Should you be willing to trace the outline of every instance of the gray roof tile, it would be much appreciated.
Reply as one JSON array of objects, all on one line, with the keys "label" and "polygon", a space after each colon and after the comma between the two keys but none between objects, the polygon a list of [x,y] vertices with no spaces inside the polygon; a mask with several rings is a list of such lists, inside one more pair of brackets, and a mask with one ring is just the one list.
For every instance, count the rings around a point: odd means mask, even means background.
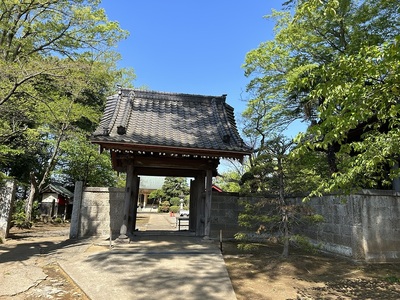
[{"label": "gray roof tile", "polygon": [[[99,126],[92,136],[92,141],[96,143],[127,143],[133,145],[146,145],[179,148],[187,148],[209,150],[217,150],[231,152],[238,152],[246,154],[250,152],[250,148],[245,145],[238,132],[235,121],[233,108],[225,103],[225,96],[208,96],[160,92],[130,89],[121,89],[118,93],[108,98],[105,110]],[[126,133],[119,135],[117,131],[119,126],[126,127]]]}]

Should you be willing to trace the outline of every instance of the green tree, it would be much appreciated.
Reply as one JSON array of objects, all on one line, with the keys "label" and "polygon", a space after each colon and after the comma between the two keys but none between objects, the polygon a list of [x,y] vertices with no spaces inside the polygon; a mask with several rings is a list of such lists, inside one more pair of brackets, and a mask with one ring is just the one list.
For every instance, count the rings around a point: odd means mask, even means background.
[{"label": "green tree", "polygon": [[248,161],[245,157],[245,159],[242,163],[238,161],[229,159],[225,160],[225,165],[222,172],[215,177],[214,183],[219,187],[225,192],[240,192],[240,180],[242,176],[246,171],[248,166]]},{"label": "green tree", "polygon": [[161,189],[164,195],[164,200],[169,201],[171,205],[179,205],[179,201],[181,197],[186,198],[189,194],[189,189],[188,184],[186,178],[182,177],[166,177],[163,185]]},{"label": "green tree", "polygon": [[164,199],[165,195],[163,190],[159,189],[152,191],[149,195],[149,199],[156,200],[158,200],[159,203],[161,203],[161,200]]},{"label": "green tree", "polygon": [[111,161],[108,153],[104,152],[100,154],[97,146],[90,143],[87,134],[83,132],[69,132],[67,138],[60,145],[62,152],[57,162],[55,176],[58,182],[62,183],[65,186],[74,186],[76,181],[83,181],[85,186],[107,186],[112,187],[117,185],[117,177],[116,173],[112,168]]},{"label": "green tree", "polygon": [[240,191],[240,187],[239,182],[241,177],[239,172],[235,170],[227,170],[218,175],[215,179],[215,184],[219,187],[225,192],[238,192]]},{"label": "green tree", "polygon": [[[243,175],[251,173],[254,176],[242,176],[241,183],[245,193],[262,196],[259,201],[243,203],[244,210],[239,217],[239,224],[258,233],[267,232],[272,235],[280,237],[283,243],[283,249],[282,256],[286,258],[289,254],[289,242],[293,237],[293,228],[306,220],[319,220],[320,218],[312,215],[312,211],[308,206],[291,201],[288,199],[293,193],[298,192],[298,173],[294,167],[298,161],[294,161],[289,152],[296,146],[293,141],[281,135],[277,135],[265,141],[262,148],[258,150],[259,154],[251,170]],[[236,238],[240,239],[247,238],[242,234],[238,234]],[[255,185],[257,188],[256,194],[251,190]],[[250,191],[247,189],[250,185]]]},{"label": "green tree", "polygon": [[105,11],[98,7],[100,0],[31,0],[23,1],[3,0],[0,4],[0,53],[1,57],[0,64],[1,75],[0,98],[0,105],[14,98],[22,97],[29,100],[42,96],[35,88],[36,82],[50,78],[67,78],[63,72],[67,69],[61,60],[54,60],[54,56],[75,60],[84,53],[91,53],[92,60],[127,36],[127,32],[120,29],[118,23],[107,20]]},{"label": "green tree", "polygon": [[[30,178],[30,194],[27,207],[27,217],[36,193],[46,184],[61,152],[60,144],[68,137],[68,133],[79,127],[90,132],[97,123],[107,95],[116,84],[132,79],[133,74],[131,70],[117,69],[116,63],[120,56],[109,50],[120,40],[127,36],[127,32],[120,29],[118,23],[109,21],[106,16],[104,10],[98,7],[100,0],[77,1],[32,0],[21,2],[6,0],[0,3],[0,98],[0,109],[2,117],[0,124],[0,157],[1,169],[14,174],[12,161],[24,161],[28,155],[34,153],[39,163],[33,163],[31,170],[26,168],[22,178]],[[40,143],[27,143],[39,137]],[[32,145],[27,150],[25,144]]]},{"label": "green tree", "polygon": [[400,25],[397,1],[378,0],[352,1],[348,0],[306,1],[290,1],[294,6],[293,15],[288,11],[272,13],[271,17],[277,21],[275,39],[264,43],[247,54],[244,66],[246,75],[251,78],[248,88],[254,96],[244,114],[247,119],[246,130],[259,134],[263,137],[267,136],[268,130],[283,129],[295,119],[307,121],[309,125],[308,131],[297,138],[299,146],[293,154],[302,155],[308,153],[321,152],[325,154],[330,174],[321,180],[319,185],[312,194],[319,194],[337,190],[348,190],[361,187],[389,187],[392,179],[398,175],[397,162],[398,156],[394,150],[398,144],[398,114],[399,84],[398,74],[399,62],[398,34]]}]

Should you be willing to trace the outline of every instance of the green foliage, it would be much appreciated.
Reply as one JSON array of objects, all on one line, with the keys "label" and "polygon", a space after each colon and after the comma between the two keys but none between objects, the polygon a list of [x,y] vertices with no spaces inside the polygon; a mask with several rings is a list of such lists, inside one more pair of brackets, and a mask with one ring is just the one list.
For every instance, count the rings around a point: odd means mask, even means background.
[{"label": "green foliage", "polygon": [[177,197],[173,197],[169,199],[171,200],[169,201],[172,206],[178,206],[179,208],[180,204],[180,199],[182,198]]},{"label": "green foliage", "polygon": [[325,221],[322,215],[317,214],[313,214],[311,215],[306,215],[302,216],[302,220],[304,223],[313,224],[317,224]]},{"label": "green foliage", "polygon": [[276,201],[273,199],[266,199],[262,198],[254,202],[241,200],[240,204],[243,208],[243,211],[239,214],[238,219],[238,224],[242,227],[256,232],[261,233],[260,228],[264,229],[261,231],[267,231],[266,227],[272,230],[281,219],[278,212],[276,205]]},{"label": "green foliage", "polygon": [[12,224],[20,229],[31,228],[33,224],[31,221],[27,221],[26,215],[25,212],[24,212],[20,211],[22,212],[17,212],[12,215]]},{"label": "green foliage", "polygon": [[60,224],[64,222],[62,218],[58,217],[54,219],[53,222],[54,223]]},{"label": "green foliage", "polygon": [[238,249],[247,252],[253,252],[260,249],[260,245],[256,243],[239,243],[237,246]]},{"label": "green foliage", "polygon": [[169,201],[163,201],[159,206],[158,211],[161,212],[169,212],[170,206],[170,205]]},{"label": "green foliage", "polygon": [[[293,152],[293,158],[320,159],[322,154],[326,160],[321,171],[309,164],[305,165],[305,177],[311,179],[311,196],[336,191],[349,191],[360,188],[390,188],[392,179],[400,175],[398,167],[399,125],[399,100],[400,83],[398,74],[400,61],[399,38],[400,25],[397,1],[375,0],[352,1],[348,0],[331,0],[323,1],[313,0],[309,1],[290,1],[294,6],[292,11],[274,12],[268,17],[276,21],[275,39],[263,43],[247,54],[244,65],[245,73],[250,79],[248,90],[255,96],[249,102],[244,114],[245,120],[245,134],[256,138],[255,145],[263,145],[270,132],[280,132],[295,120],[301,120],[310,125],[307,131],[296,138],[297,147]],[[298,184],[306,182],[299,177]]]},{"label": "green foliage", "polygon": [[162,190],[163,198],[164,199],[169,202],[173,205],[180,205],[179,201],[182,196],[185,198],[189,193],[189,187],[186,178],[180,177],[166,177],[166,178],[163,185],[161,189]]},{"label": "green foliage", "polygon": [[306,237],[302,235],[293,235],[291,238],[292,243],[295,243],[296,246],[305,251],[314,254],[318,252],[319,246],[316,246],[310,242],[309,238]]},{"label": "green foliage", "polygon": [[291,156],[289,152],[296,148],[296,144],[291,140],[282,135],[276,135],[272,134],[267,138],[263,139],[250,158],[249,163],[248,171],[243,174],[239,182],[241,189],[241,193],[249,195],[256,193],[263,195],[295,194],[304,193],[317,186],[320,179],[326,172],[326,165],[318,154],[305,156]]},{"label": "green foliage", "polygon": [[400,283],[400,278],[397,276],[393,275],[391,276],[387,276],[383,279],[387,282],[392,284],[396,283]]},{"label": "green foliage", "polygon": [[117,180],[116,172],[112,168],[111,161],[108,153],[104,152],[100,154],[96,145],[91,144],[88,140],[87,135],[83,132],[76,131],[68,133],[69,137],[61,143],[60,148],[62,152],[56,166],[56,173],[58,176],[58,181],[63,183],[65,185],[73,185],[77,181],[83,181],[86,186],[116,186]]},{"label": "green foliage", "polygon": [[228,170],[217,176],[215,180],[215,184],[219,187],[225,192],[238,192],[240,191],[240,187],[239,183],[240,179],[240,172],[237,170]]},{"label": "green foliage", "polygon": [[[116,65],[121,56],[111,50],[117,42],[127,37],[128,33],[120,28],[117,22],[109,22],[103,9],[99,8],[99,0],[77,1],[30,0],[18,3],[12,0],[4,0],[0,4],[0,98],[0,170],[16,178],[22,185],[29,186],[29,173],[34,172],[38,181],[39,191],[47,183],[57,163],[59,156],[67,152],[59,146],[67,140],[75,138],[73,132],[81,130],[91,132],[98,122],[107,96],[118,82],[127,85],[135,78],[132,70],[119,69]],[[92,178],[87,180],[92,183],[106,175],[104,181],[111,186],[109,174],[98,169],[107,165],[109,158],[105,156],[97,156],[99,163],[94,168]]]},{"label": "green foliage", "polygon": [[152,191],[149,195],[149,199],[163,199],[165,198],[165,194],[163,190],[160,189]]},{"label": "green foliage", "polygon": [[176,206],[174,205],[169,207],[169,211],[174,213],[178,213],[179,209],[180,211],[180,206]]},{"label": "green foliage", "polygon": [[325,221],[322,216],[314,213],[310,206],[303,203],[299,203],[293,202],[284,204],[276,198],[261,198],[250,200],[242,200],[239,204],[244,208],[239,215],[238,220],[239,225],[245,230],[236,234],[235,239],[243,243],[243,247],[253,247],[252,244],[257,236],[266,241],[273,239],[278,239],[283,243],[287,240],[305,250],[310,251],[314,246],[309,243],[306,237],[292,234],[305,225],[315,224]]}]

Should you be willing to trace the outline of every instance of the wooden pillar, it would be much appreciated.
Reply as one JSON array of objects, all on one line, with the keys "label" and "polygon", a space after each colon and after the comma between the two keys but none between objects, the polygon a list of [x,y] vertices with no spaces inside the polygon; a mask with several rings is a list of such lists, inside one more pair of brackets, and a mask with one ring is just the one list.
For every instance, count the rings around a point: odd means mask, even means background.
[{"label": "wooden pillar", "polygon": [[140,178],[137,174],[134,174],[133,177],[131,201],[129,216],[128,221],[128,233],[133,234],[136,228],[137,213],[138,199],[139,194]]},{"label": "wooden pillar", "polygon": [[189,223],[189,231],[193,231],[194,232],[196,231],[197,217],[197,212],[196,208],[197,202],[196,188],[196,184],[197,184],[195,180],[191,180],[190,183],[190,199],[189,210],[190,214]]},{"label": "wooden pillar", "polygon": [[132,193],[134,169],[133,164],[128,164],[127,169],[126,179],[126,183],[124,199],[124,212],[123,221],[120,230],[120,234],[119,239],[124,239],[128,238],[127,234],[128,226],[129,212],[130,214],[131,197]]},{"label": "wooden pillar", "polygon": [[205,220],[205,210],[204,212],[205,206],[205,175],[203,172],[202,174],[196,177],[196,191],[195,191],[197,200],[196,211],[197,218],[196,223],[196,236],[204,236],[205,232],[204,230]]},{"label": "wooden pillar", "polygon": [[210,233],[211,215],[211,211],[212,191],[212,170],[207,170],[206,175],[206,179],[205,186],[206,184],[205,195],[205,202],[204,213],[205,217],[204,232],[204,236],[209,239]]}]

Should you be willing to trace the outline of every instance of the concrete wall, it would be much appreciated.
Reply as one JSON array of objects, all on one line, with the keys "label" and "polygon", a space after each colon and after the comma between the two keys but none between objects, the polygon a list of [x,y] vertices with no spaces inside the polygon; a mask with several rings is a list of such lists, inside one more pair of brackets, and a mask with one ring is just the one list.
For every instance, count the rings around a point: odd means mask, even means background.
[{"label": "concrete wall", "polygon": [[14,181],[4,181],[0,183],[0,237],[3,241],[8,235],[9,231],[12,212],[13,204],[15,197],[15,192],[16,186]]},{"label": "concrete wall", "polygon": [[316,213],[321,214],[325,219],[323,223],[313,227],[306,228],[304,233],[311,238],[325,250],[347,256],[357,260],[364,260],[370,262],[383,262],[400,261],[400,194],[390,191],[365,190],[359,193],[348,196],[342,196],[332,195],[321,198],[315,198],[311,200],[310,205],[314,208]]},{"label": "concrete wall", "polygon": [[[123,218],[124,200],[124,188],[87,187],[83,189],[80,211],[80,216],[78,222],[79,230],[78,237],[99,236],[108,237],[110,232],[110,226],[112,231],[113,235],[118,235]],[[237,219],[238,213],[241,208],[238,204],[238,195],[229,193],[218,193],[214,192],[212,196],[211,227],[211,238],[218,238],[220,229],[222,229],[225,236],[232,237],[239,229]]]},{"label": "concrete wall", "polygon": [[[400,193],[389,191],[365,190],[359,193],[347,196],[331,195],[319,198],[313,198],[309,203],[316,213],[324,216],[324,222],[301,229],[302,233],[311,238],[313,242],[329,252],[346,256],[356,260],[364,260],[370,262],[400,262]],[[242,209],[238,203],[240,199],[236,196],[227,194],[213,194],[211,234],[212,239],[217,237],[221,228],[225,238],[229,238],[242,229],[237,226],[238,215]],[[255,197],[243,198],[254,202],[260,199]],[[293,198],[292,200],[301,203],[301,198]]]},{"label": "concrete wall", "polygon": [[[302,229],[303,233],[308,236],[317,244],[327,251],[347,256],[357,260],[365,260],[371,262],[383,262],[400,261],[400,194],[389,191],[376,191],[366,190],[357,194],[346,196],[338,196],[332,195],[321,198],[315,198],[309,203],[317,213],[324,217],[324,222],[317,225],[310,226]],[[82,200],[80,212],[79,231],[79,237],[92,236],[109,236],[111,228],[114,237],[118,235],[123,218],[124,189],[110,188],[84,188],[82,195]],[[236,194],[214,192],[212,196],[211,215],[211,227],[210,238],[218,239],[221,229],[224,239],[233,238],[234,234],[241,230],[238,226],[238,216],[242,208],[239,204],[240,197]],[[256,201],[260,198],[246,198],[246,200]],[[301,198],[294,198],[293,201],[301,201]]]},{"label": "concrete wall", "polygon": [[238,194],[234,193],[223,193],[213,192],[212,196],[211,211],[211,223],[210,238],[219,238],[220,230],[222,230],[222,234],[224,239],[228,239],[233,238],[236,233],[240,231],[238,224],[238,215],[242,208],[239,204],[239,198]]},{"label": "concrete wall", "polygon": [[113,236],[119,233],[120,227],[122,223],[123,216],[124,196],[124,188],[107,188],[87,187],[83,189],[80,214],[79,237],[96,236],[100,236],[109,237],[111,228]]}]

